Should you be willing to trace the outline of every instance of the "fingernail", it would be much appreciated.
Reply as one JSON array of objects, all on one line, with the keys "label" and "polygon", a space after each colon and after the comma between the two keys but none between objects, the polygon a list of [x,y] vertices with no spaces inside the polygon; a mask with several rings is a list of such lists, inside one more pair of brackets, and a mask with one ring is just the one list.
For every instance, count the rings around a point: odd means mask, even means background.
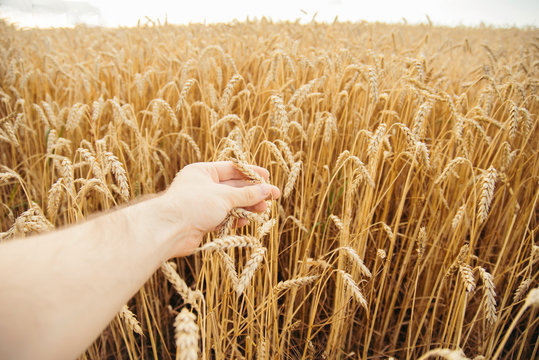
[{"label": "fingernail", "polygon": [[270,194],[272,188],[271,185],[267,184],[260,184],[259,186],[259,190],[262,195],[266,197]]}]

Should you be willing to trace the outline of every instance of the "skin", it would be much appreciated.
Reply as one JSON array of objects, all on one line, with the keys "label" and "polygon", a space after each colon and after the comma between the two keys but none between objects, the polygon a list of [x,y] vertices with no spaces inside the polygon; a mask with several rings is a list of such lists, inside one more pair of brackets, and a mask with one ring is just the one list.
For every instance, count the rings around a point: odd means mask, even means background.
[{"label": "skin", "polygon": [[[73,359],[80,355],[104,329],[128,300],[136,293],[163,262],[171,258],[190,255],[199,245],[204,235],[218,227],[232,208],[241,207],[261,213],[266,207],[264,200],[279,198],[279,189],[269,184],[252,185],[230,162],[195,163],[187,166],[179,172],[168,190],[152,198],[94,218],[86,222],[34,237],[0,244],[0,359]],[[268,180],[269,172],[262,168],[253,166],[254,170]],[[240,220],[236,226],[245,225],[245,220]]]}]

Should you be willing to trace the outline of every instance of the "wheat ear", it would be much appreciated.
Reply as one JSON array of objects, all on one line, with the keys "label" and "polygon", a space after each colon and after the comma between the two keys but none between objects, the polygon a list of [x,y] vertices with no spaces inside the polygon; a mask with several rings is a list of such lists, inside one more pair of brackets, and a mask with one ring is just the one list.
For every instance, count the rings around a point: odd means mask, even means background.
[{"label": "wheat ear", "polygon": [[121,310],[119,314],[129,328],[130,329],[134,332],[140,335],[143,335],[143,332],[139,322],[133,312],[130,311],[127,305],[124,305]]},{"label": "wheat ear", "polygon": [[199,329],[196,320],[196,316],[184,307],[176,317],[174,322],[176,346],[176,360],[194,360],[198,359],[198,353]]}]

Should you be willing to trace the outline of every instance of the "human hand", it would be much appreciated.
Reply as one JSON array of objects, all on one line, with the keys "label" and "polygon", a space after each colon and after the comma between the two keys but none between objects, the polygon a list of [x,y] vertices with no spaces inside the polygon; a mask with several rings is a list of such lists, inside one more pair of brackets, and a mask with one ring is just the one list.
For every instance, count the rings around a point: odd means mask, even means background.
[{"label": "human hand", "polygon": [[[211,163],[197,163],[186,166],[178,173],[170,187],[160,198],[159,204],[160,222],[168,231],[171,244],[170,257],[185,256],[191,254],[199,245],[204,234],[214,230],[222,223],[232,209],[240,207],[256,212],[263,212],[267,206],[264,200],[275,199],[281,195],[278,188],[269,184],[253,184],[247,180],[246,176],[235,167],[232,162],[213,162]],[[268,181],[269,173],[266,169],[256,166],[250,167]],[[236,225],[241,227],[248,222],[241,218]]]}]

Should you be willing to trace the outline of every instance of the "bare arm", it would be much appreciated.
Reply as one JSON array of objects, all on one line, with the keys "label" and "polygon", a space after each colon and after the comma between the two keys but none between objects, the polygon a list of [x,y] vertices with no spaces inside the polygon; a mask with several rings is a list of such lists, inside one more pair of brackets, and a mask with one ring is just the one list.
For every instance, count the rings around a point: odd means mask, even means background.
[{"label": "bare arm", "polygon": [[[108,324],[114,316],[164,261],[172,257],[190,255],[199,244],[203,235],[217,227],[233,207],[245,207],[254,211],[263,211],[266,205],[263,200],[280,196],[277,187],[266,185],[250,185],[230,162],[194,164],[182,169],[169,189],[156,197],[98,217],[78,225],[27,239],[0,244],[0,359],[71,359],[81,354]],[[264,178],[269,175],[265,169],[254,167]]]}]

